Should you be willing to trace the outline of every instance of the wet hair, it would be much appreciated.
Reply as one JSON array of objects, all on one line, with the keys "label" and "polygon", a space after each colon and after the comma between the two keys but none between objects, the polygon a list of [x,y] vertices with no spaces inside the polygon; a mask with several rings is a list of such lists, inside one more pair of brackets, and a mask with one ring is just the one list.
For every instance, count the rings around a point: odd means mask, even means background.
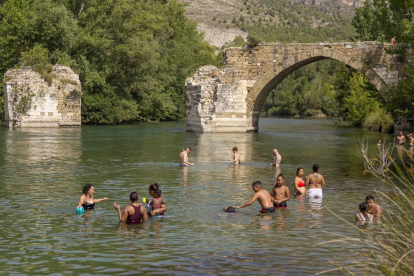
[{"label": "wet hair", "polygon": [[374,197],[370,195],[368,195],[365,199],[366,201],[370,200],[374,200]]},{"label": "wet hair", "polygon": [[362,202],[361,204],[360,202],[359,209],[362,213],[363,212],[367,211],[369,209],[369,205],[365,202]]},{"label": "wet hair", "polygon": [[94,186],[91,184],[87,184],[85,185],[84,186],[82,190],[82,193],[86,195],[91,188],[92,187]]},{"label": "wet hair", "polygon": [[238,149],[235,145],[232,150],[234,153],[234,151],[238,151]]},{"label": "wet hair", "polygon": [[186,149],[189,149],[191,152],[191,147],[187,146]]},{"label": "wet hair", "polygon": [[263,184],[259,181],[256,181],[252,183],[252,187],[257,187],[255,186],[261,187],[262,185]]},{"label": "wet hair", "polygon": [[296,172],[296,175],[298,175],[298,174],[301,169],[304,170],[302,167],[299,167]]},{"label": "wet hair", "polygon": [[280,174],[277,175],[277,178],[281,177],[281,179],[282,177],[284,181],[285,179],[284,175],[280,173]]},{"label": "wet hair", "polygon": [[154,194],[154,197],[157,198],[161,197],[162,191],[158,189],[157,189]]},{"label": "wet hair", "polygon": [[149,186],[149,190],[154,191],[160,190],[159,189],[159,187],[158,183],[155,183]]},{"label": "wet hair", "polygon": [[313,172],[318,172],[319,168],[319,165],[318,164],[314,164],[313,167]]},{"label": "wet hair", "polygon": [[228,208],[224,211],[227,213],[234,213],[235,212],[235,208],[231,206],[227,207]]},{"label": "wet hair", "polygon": [[130,195],[130,199],[133,203],[134,202],[138,200],[138,194],[134,191],[135,192],[131,192]]}]

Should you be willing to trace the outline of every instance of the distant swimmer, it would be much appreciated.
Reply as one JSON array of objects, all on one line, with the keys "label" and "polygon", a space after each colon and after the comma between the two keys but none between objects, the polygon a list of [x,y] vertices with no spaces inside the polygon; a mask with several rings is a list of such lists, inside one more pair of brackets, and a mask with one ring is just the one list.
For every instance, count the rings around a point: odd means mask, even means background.
[{"label": "distant swimmer", "polygon": [[234,165],[235,164],[239,164],[241,163],[240,158],[240,156],[238,152],[238,149],[235,145],[232,150],[234,155],[233,158]]},{"label": "distant swimmer", "polygon": [[403,132],[399,132],[398,136],[396,137],[396,141],[398,145],[404,145],[405,141],[406,143],[406,139],[405,136],[401,133]]},{"label": "distant swimmer", "polygon": [[367,203],[366,202],[362,202],[359,206],[359,209],[361,213],[357,214],[356,215],[356,220],[359,221],[366,221],[370,222],[373,221],[374,217],[374,216],[368,213],[369,207]]},{"label": "distant swimmer", "polygon": [[377,145],[377,147],[381,147],[382,143],[381,140],[378,140]]},{"label": "distant swimmer", "polygon": [[319,165],[314,163],[313,168],[313,173],[308,175],[306,181],[306,186],[308,186],[308,194],[307,192],[308,197],[313,198],[321,198],[323,197],[322,188],[325,184],[324,177],[318,172],[319,170]]},{"label": "distant swimmer", "polygon": [[189,165],[194,166],[194,164],[189,162],[188,161],[188,155],[191,151],[191,149],[192,148],[188,147],[180,153],[180,164],[178,164],[182,167],[188,166]]},{"label": "distant swimmer", "polygon": [[302,194],[306,194],[307,192],[306,186],[304,181],[303,180],[302,176],[304,175],[304,169],[301,167],[300,166],[297,170],[295,179],[294,180],[294,194],[298,194],[296,195]]},{"label": "distant swimmer", "polygon": [[135,192],[131,192],[130,197],[131,205],[126,206],[123,213],[121,213],[121,206],[115,202],[113,206],[117,210],[118,214],[119,221],[133,224],[134,223],[138,223],[143,221],[147,221],[148,217],[145,207],[144,207],[138,203],[138,194]]},{"label": "distant swimmer", "polygon": [[274,207],[278,208],[282,208],[286,209],[287,205],[286,200],[287,202],[290,198],[290,192],[287,186],[284,185],[285,177],[281,174],[280,173],[277,177],[277,182],[273,189],[272,190],[271,195],[271,199],[274,203]]},{"label": "distant swimmer", "polygon": [[374,201],[374,197],[370,195],[366,197],[366,203],[368,204],[368,208],[369,208],[367,212],[370,214],[375,215],[380,215],[382,212],[380,206],[376,203]]},{"label": "distant swimmer", "polygon": [[275,154],[274,161],[274,162],[269,164],[270,166],[274,166],[279,167],[282,157],[281,156],[275,148],[273,151],[274,156]]},{"label": "distant swimmer", "polygon": [[[236,209],[238,209],[243,208],[252,204],[257,200],[260,204],[262,208],[261,213],[268,213],[273,212],[276,210],[275,209],[272,202],[270,194],[265,190],[261,188],[262,185],[260,181],[255,181],[257,182],[252,183],[252,188],[255,193],[251,199],[246,203],[239,206],[232,206]],[[228,210],[225,206],[224,211]]]},{"label": "distant swimmer", "polygon": [[414,138],[412,134],[411,133],[407,135],[409,142],[409,146],[412,147],[414,146]]},{"label": "distant swimmer", "polygon": [[84,210],[90,210],[94,209],[95,203],[103,201],[108,200],[107,196],[101,199],[97,199],[95,200],[93,196],[94,192],[94,186],[91,184],[86,184],[83,188],[81,197],[80,198],[77,208],[83,207]]}]

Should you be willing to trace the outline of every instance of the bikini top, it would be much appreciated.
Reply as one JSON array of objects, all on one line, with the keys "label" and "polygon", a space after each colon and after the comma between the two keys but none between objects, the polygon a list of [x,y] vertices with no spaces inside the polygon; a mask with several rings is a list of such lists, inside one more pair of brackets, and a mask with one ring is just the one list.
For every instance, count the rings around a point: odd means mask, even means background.
[{"label": "bikini top", "polygon": [[96,202],[91,203],[87,202],[84,202],[82,205],[82,206],[84,209],[85,210],[89,210],[94,209],[95,203]]},{"label": "bikini top", "polygon": [[358,216],[360,217],[361,221],[371,221],[372,219],[372,215],[370,214],[366,214],[368,215],[367,219],[362,213],[359,213]]},{"label": "bikini top", "polygon": [[305,187],[305,183],[303,182],[302,178],[301,178],[297,176],[295,177],[300,178],[300,180],[298,184],[298,187]]}]

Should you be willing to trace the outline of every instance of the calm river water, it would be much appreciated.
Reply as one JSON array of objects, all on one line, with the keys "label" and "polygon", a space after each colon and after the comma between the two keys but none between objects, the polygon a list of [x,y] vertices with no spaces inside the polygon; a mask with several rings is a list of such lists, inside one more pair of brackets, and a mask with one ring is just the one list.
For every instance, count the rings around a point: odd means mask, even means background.
[{"label": "calm river water", "polygon": [[[87,126],[77,129],[27,129],[10,131],[5,128],[0,128],[0,141],[2,149],[0,153],[0,271],[5,274],[108,275],[159,274],[197,275],[220,274],[308,275],[334,268],[333,262],[348,264],[357,260],[357,256],[349,252],[344,244],[328,243],[341,235],[359,238],[360,234],[353,226],[359,203],[369,194],[375,194],[375,189],[387,189],[372,176],[363,174],[363,162],[355,155],[358,142],[367,135],[373,145],[386,135],[353,128],[335,126],[330,120],[261,118],[259,133],[233,134],[201,134],[185,133],[185,122],[176,122],[114,126]],[[316,202],[292,197],[286,210],[279,210],[269,215],[258,214],[260,207],[257,202],[233,214],[222,213],[222,207],[245,203],[253,194],[251,183],[259,179],[269,192],[275,183],[275,168],[267,165],[273,160],[272,148],[277,148],[282,156],[281,172],[287,177],[286,184],[292,190],[295,171],[301,165],[308,174],[313,164],[318,162],[326,181],[323,202]],[[168,205],[167,217],[136,225],[120,225],[112,203],[129,204],[129,193],[136,190],[141,198],[148,197],[148,185],[158,181]],[[110,197],[108,201],[97,203],[97,209],[78,216],[75,211],[83,185],[88,183],[95,184],[95,198]],[[194,167],[180,168],[177,164],[180,151],[187,145],[193,147],[188,161],[196,163]],[[231,147],[238,146],[243,163],[237,166],[225,161],[232,157]]]}]

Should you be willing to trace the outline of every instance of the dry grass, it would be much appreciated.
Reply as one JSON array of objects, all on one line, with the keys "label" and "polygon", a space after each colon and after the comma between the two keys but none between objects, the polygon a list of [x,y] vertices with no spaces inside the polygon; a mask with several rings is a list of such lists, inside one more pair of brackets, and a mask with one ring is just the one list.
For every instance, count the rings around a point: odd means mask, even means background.
[{"label": "dry grass", "polygon": [[[355,275],[355,266],[366,275],[393,275],[410,276],[414,275],[414,175],[413,171],[414,158],[407,153],[408,160],[405,160],[397,165],[390,156],[394,146],[383,146],[379,148],[378,155],[373,157],[368,155],[368,143],[366,139],[361,144],[359,155],[364,161],[366,170],[382,180],[393,190],[386,193],[379,191],[377,193],[389,207],[384,213],[380,220],[377,220],[375,227],[371,228],[361,228],[349,222],[342,219],[342,220],[362,233],[361,238],[352,238],[344,236],[339,236],[334,240],[329,243],[337,243],[341,246],[345,244],[352,249],[349,250],[357,256],[360,261],[352,264],[343,265],[335,263],[336,269],[329,270],[320,272],[319,274],[331,273],[335,271],[350,275]],[[388,171],[388,167],[392,164],[393,169]]]}]

